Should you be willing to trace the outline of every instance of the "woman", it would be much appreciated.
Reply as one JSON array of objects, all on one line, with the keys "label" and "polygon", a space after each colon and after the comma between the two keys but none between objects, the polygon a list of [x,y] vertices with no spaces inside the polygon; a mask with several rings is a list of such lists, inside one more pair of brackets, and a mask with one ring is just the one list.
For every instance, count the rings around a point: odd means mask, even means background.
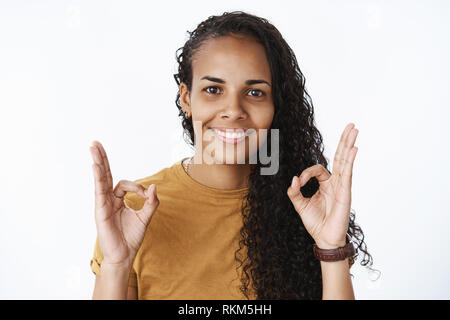
[{"label": "woman", "polygon": [[[122,180],[114,187],[106,153],[98,140],[91,147],[95,182],[95,216],[98,236],[91,265],[93,272],[97,275],[93,298],[126,299],[354,299],[349,269],[360,248],[367,258],[360,263],[366,265],[372,262],[363,241],[364,236],[350,211],[352,169],[357,150],[354,146],[358,131],[351,122],[343,131],[334,159],[332,173],[327,170],[327,161],[323,154],[322,138],[314,123],[314,115],[312,103],[305,89],[305,81],[294,54],[277,29],[265,19],[239,11],[210,17],[198,25],[177,56],[178,73],[174,75],[179,87],[176,103],[188,141],[195,149],[194,157],[183,159],[151,176],[133,181]],[[322,250],[343,248],[351,240],[356,243],[356,251],[336,261],[324,261],[314,254],[313,245]],[[260,174],[268,163],[262,161],[261,146],[267,144],[279,165],[272,174]],[[256,137],[259,155],[256,162],[249,161],[257,152],[249,147]]]}]

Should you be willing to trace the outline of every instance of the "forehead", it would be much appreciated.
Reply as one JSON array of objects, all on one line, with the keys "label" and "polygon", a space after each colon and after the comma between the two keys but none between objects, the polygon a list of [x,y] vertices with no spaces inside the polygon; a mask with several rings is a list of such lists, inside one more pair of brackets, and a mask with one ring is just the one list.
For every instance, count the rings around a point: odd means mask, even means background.
[{"label": "forehead", "polygon": [[226,80],[246,80],[250,77],[263,77],[270,82],[271,75],[269,63],[265,51],[264,46],[251,37],[242,35],[227,35],[206,40],[194,55],[192,61],[193,75],[193,79],[198,79],[205,75],[222,77]]}]

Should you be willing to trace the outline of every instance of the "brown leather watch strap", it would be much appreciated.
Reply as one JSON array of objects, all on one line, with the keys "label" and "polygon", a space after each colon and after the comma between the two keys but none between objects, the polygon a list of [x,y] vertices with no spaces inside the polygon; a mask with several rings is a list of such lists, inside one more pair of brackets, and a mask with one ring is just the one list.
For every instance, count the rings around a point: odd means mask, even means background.
[{"label": "brown leather watch strap", "polygon": [[313,249],[315,257],[320,260],[330,262],[344,260],[347,258],[351,257],[355,254],[355,250],[353,245],[352,242],[348,242],[344,247],[340,247],[335,249],[321,249],[315,244],[313,245]]}]

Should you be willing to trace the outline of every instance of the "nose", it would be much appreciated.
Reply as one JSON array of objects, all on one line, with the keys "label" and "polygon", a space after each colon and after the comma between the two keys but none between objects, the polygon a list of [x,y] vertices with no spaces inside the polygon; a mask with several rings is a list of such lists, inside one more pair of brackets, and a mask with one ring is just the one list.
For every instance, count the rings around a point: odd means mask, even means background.
[{"label": "nose", "polygon": [[221,109],[220,116],[223,119],[227,119],[231,121],[239,120],[243,120],[247,119],[248,115],[245,110],[241,105],[240,100],[238,96],[231,96],[226,102],[225,106],[222,111]]}]

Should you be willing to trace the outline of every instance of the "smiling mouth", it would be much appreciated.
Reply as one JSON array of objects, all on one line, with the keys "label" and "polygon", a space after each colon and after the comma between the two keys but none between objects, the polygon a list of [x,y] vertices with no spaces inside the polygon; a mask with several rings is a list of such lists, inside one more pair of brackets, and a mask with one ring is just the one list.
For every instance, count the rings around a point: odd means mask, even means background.
[{"label": "smiling mouth", "polygon": [[248,136],[249,132],[247,128],[211,128],[214,133],[222,142],[234,144],[238,143],[244,140]]}]

